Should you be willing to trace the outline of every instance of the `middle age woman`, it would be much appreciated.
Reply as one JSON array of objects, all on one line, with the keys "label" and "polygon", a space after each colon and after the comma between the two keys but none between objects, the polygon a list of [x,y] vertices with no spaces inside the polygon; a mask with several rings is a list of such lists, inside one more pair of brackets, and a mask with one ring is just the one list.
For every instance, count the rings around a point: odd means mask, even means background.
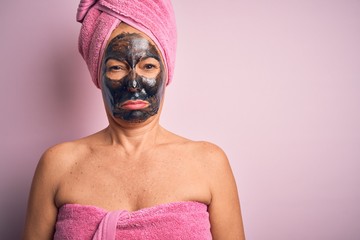
[{"label": "middle age woman", "polygon": [[81,1],[79,9],[78,19],[83,24],[79,40],[80,51],[88,65],[95,84],[101,89],[109,125],[104,129],[90,136],[77,140],[59,144],[47,150],[39,162],[33,181],[29,202],[25,234],[25,239],[205,239],[235,240],[244,239],[244,235],[236,184],[228,161],[223,151],[213,143],[192,141],[172,133],[160,126],[159,119],[163,103],[166,86],[171,80],[174,66],[176,35],[174,16],[170,1],[102,0],[98,1]]}]

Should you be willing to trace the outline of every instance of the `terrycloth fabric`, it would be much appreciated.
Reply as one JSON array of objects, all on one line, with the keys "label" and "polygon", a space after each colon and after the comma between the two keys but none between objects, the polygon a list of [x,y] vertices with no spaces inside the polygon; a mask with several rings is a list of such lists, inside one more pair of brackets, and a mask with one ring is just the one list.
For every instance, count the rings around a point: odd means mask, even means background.
[{"label": "terrycloth fabric", "polygon": [[112,32],[119,24],[122,21],[144,33],[153,40],[159,49],[163,57],[168,75],[167,84],[171,83],[175,62],[177,35],[174,11],[170,0],[81,0],[77,14],[77,21],[82,23],[82,27],[80,31],[79,42],[79,50],[88,66],[92,79],[96,86],[100,89],[99,76],[99,65],[107,42]]},{"label": "terrycloth fabric", "polygon": [[54,240],[66,239],[97,240],[111,240],[115,239],[138,240],[205,240],[212,239],[210,229],[209,215],[207,211],[207,205],[198,202],[186,201],[184,202],[177,202],[159,205],[132,212],[122,210],[108,212],[98,207],[75,204],[66,204],[59,209]]}]

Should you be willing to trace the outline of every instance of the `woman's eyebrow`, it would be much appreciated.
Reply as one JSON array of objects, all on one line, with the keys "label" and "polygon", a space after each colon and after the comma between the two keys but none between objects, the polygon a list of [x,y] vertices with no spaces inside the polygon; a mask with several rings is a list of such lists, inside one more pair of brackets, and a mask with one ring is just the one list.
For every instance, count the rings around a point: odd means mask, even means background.
[{"label": "woman's eyebrow", "polygon": [[125,64],[128,65],[127,61],[123,58],[115,57],[112,56],[105,59],[105,64],[110,60],[116,60],[117,61]]},{"label": "woman's eyebrow", "polygon": [[160,61],[160,60],[159,56],[152,54],[147,54],[147,55],[141,58],[140,61],[142,60],[146,60],[147,59],[152,58],[158,61],[159,63]]}]

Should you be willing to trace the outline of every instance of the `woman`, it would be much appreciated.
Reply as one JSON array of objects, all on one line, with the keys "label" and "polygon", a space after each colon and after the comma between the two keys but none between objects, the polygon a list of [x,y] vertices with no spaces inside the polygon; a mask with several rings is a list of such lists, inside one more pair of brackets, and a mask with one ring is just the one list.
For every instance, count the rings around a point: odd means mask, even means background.
[{"label": "woman", "polygon": [[244,239],[244,235],[236,186],[227,158],[221,149],[210,143],[192,141],[176,135],[159,126],[159,119],[166,85],[170,83],[173,73],[176,43],[176,30],[173,10],[169,0],[144,0],[140,1],[118,0],[94,1],[81,1],[77,17],[82,24],[79,40],[79,49],[88,66],[94,82],[101,90],[109,123],[108,127],[95,134],[76,141],[59,144],[47,150],[40,160],[34,177],[29,200],[24,239],[217,239]]}]

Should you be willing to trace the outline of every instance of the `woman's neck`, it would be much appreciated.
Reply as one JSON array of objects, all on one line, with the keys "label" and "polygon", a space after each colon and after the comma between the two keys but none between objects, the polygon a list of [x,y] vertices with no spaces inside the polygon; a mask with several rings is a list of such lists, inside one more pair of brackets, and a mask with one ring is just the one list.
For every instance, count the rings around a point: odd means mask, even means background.
[{"label": "woman's neck", "polygon": [[127,154],[133,154],[148,150],[154,147],[158,143],[159,137],[164,130],[159,124],[159,120],[160,119],[156,118],[149,121],[142,123],[118,123],[113,119],[109,119],[109,126],[105,129],[105,133],[108,143],[115,146],[123,148]]}]

